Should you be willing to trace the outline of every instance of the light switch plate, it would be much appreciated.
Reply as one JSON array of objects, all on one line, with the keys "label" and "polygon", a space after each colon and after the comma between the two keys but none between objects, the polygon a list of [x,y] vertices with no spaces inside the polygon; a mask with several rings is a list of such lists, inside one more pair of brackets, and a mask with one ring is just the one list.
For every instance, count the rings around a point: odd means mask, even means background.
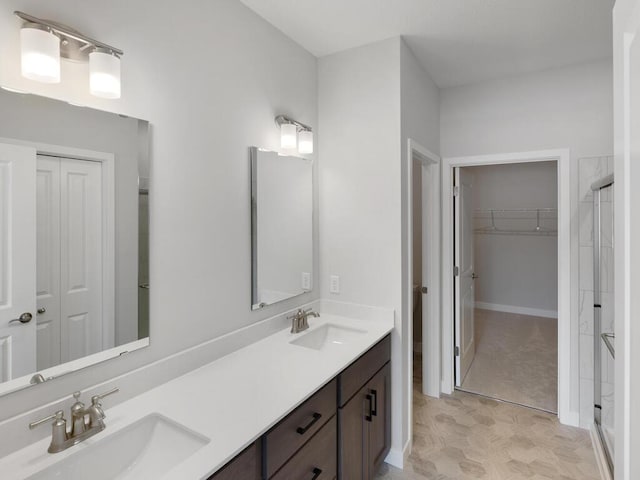
[{"label": "light switch plate", "polygon": [[301,279],[301,286],[302,290],[309,291],[311,290],[311,274],[308,272],[302,272]]},{"label": "light switch plate", "polygon": [[337,294],[341,293],[340,292],[340,277],[337,275],[331,275],[330,278],[330,293]]}]

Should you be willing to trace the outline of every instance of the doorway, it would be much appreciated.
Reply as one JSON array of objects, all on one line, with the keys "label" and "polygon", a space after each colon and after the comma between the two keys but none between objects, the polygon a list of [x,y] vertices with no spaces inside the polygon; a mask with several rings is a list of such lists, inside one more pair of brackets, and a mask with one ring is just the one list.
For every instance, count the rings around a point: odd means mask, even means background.
[{"label": "doorway", "polygon": [[557,414],[557,361],[558,353],[557,334],[558,268],[557,161],[459,167],[454,170],[454,222],[455,384],[457,389]]},{"label": "doorway", "polygon": [[558,292],[557,299],[557,335],[558,343],[557,366],[558,375],[557,388],[557,411],[560,422],[567,425],[579,426],[579,413],[576,400],[579,394],[578,382],[571,380],[578,378],[579,363],[577,346],[571,336],[571,272],[570,267],[572,259],[571,240],[571,182],[570,153],[568,149],[532,151],[444,158],[442,172],[442,282],[442,327],[441,344],[437,350],[441,363],[441,391],[446,394],[452,394],[455,388],[455,334],[454,269],[455,265],[454,244],[454,176],[456,167],[556,161],[557,171],[558,226],[557,243],[558,272],[557,277]]}]

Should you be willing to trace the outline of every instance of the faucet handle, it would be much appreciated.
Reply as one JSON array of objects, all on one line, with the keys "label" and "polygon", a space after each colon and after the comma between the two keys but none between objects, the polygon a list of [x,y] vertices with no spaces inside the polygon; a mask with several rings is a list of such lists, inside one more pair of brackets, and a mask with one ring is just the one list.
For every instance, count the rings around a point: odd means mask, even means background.
[{"label": "faucet handle", "polygon": [[64,413],[62,410],[58,410],[53,414],[39,420],[29,423],[29,429],[34,429],[39,426],[52,420],[53,420],[55,425],[61,422],[66,422],[64,418]]},{"label": "faucet handle", "polygon": [[91,401],[93,406],[99,406],[101,405],[100,401],[105,397],[115,393],[119,392],[119,389],[120,388],[116,387],[102,394],[95,395],[91,397]]}]

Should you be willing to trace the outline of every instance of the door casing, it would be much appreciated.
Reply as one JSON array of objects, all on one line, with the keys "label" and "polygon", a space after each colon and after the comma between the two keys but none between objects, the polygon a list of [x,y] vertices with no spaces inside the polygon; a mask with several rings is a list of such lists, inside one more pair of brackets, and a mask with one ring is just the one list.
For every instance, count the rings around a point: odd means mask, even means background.
[{"label": "door casing", "polygon": [[454,279],[453,212],[453,174],[456,167],[551,161],[557,161],[558,176],[558,417],[562,424],[579,426],[579,385],[578,338],[571,338],[572,300],[575,296],[571,289],[571,257],[578,249],[571,250],[571,196],[570,149],[532,151],[472,156],[443,158],[442,179],[442,254],[443,263],[441,283],[442,287],[442,334],[438,352],[442,366],[441,379],[441,391],[446,394],[454,393],[454,294],[453,283]]}]

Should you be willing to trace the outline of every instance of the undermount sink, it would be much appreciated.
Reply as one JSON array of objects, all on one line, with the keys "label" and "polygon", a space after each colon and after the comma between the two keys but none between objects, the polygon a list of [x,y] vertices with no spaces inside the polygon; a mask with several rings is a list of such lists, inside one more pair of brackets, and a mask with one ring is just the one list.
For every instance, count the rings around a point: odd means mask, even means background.
[{"label": "undermount sink", "polygon": [[290,342],[292,344],[312,349],[319,350],[336,346],[347,345],[361,335],[366,333],[366,331],[330,323],[328,323],[316,329],[304,334]]},{"label": "undermount sink", "polygon": [[158,478],[190,456],[209,442],[208,438],[196,433],[169,419],[157,414],[151,414],[113,434],[86,446],[81,444],[78,451],[72,455],[31,476],[28,480],[60,479],[71,480],[84,480],[88,478],[95,480],[153,479]]}]

